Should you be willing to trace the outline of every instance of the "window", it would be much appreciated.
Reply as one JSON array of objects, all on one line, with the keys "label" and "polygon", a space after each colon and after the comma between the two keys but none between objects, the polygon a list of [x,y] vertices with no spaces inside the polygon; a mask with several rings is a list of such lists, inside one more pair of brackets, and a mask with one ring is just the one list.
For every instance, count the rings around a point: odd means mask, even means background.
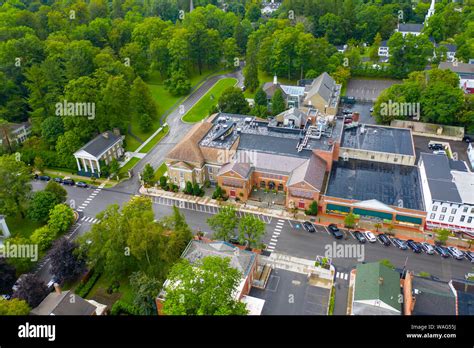
[{"label": "window", "polygon": [[464,207],[463,210],[464,213],[467,213],[468,211],[468,207]]},{"label": "window", "polygon": [[444,214],[447,210],[447,207],[442,207],[442,211]]},{"label": "window", "polygon": [[464,215],[463,214],[460,218],[460,222],[464,222],[466,216]]},{"label": "window", "polygon": [[474,208],[471,208],[471,213],[473,213],[474,215]]},{"label": "window", "polygon": [[431,218],[432,220],[436,218],[436,214],[434,213],[433,212],[430,216],[430,220]]},{"label": "window", "polygon": [[438,220],[443,221],[444,221],[445,215],[440,215],[440,219]]},{"label": "window", "polygon": [[454,216],[450,216],[448,220],[449,222],[453,222],[454,218]]},{"label": "window", "polygon": [[180,172],[180,179],[184,179],[184,173],[182,172]]},{"label": "window", "polygon": [[467,223],[471,223],[473,218],[471,217],[469,217],[467,221]]},{"label": "window", "polygon": [[432,209],[433,211],[437,211],[438,207],[437,205],[433,205]]},{"label": "window", "polygon": [[398,158],[394,158],[394,162],[398,162]]},{"label": "window", "polygon": [[451,211],[451,214],[456,214],[457,210],[458,209],[453,208]]}]

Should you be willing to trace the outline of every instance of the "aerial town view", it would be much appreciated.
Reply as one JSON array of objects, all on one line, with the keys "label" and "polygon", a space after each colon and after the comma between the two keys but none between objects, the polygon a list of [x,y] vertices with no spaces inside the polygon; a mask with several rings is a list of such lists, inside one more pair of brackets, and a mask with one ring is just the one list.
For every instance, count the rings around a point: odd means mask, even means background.
[{"label": "aerial town view", "polygon": [[[200,328],[183,339],[190,343],[194,334],[206,343],[213,326],[220,341],[239,330],[261,324],[261,332],[248,333],[261,338],[264,326],[290,322],[330,331],[337,325],[352,327],[352,337],[374,325],[390,326],[394,343],[472,344],[468,339],[474,313],[474,3],[469,0],[0,0],[0,346],[42,343],[85,344],[92,338],[72,330],[81,326],[102,344],[137,342],[119,335],[122,330],[134,331],[138,337],[170,335],[174,324]],[[350,343],[351,337],[333,337]]]}]

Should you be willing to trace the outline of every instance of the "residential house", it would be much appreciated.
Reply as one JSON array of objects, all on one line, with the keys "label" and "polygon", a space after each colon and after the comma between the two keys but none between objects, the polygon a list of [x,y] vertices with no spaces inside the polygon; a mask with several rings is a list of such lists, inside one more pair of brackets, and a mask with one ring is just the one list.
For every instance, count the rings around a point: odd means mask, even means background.
[{"label": "residential house", "polygon": [[379,262],[358,264],[355,273],[355,283],[353,291],[353,296],[351,310],[351,315],[401,315],[402,311],[401,298],[400,274]]},{"label": "residential house", "polygon": [[422,181],[422,191],[427,213],[426,225],[426,229],[445,228],[455,232],[463,232],[474,236],[474,189],[474,173],[469,172],[464,162],[451,160],[447,156],[425,153],[421,153],[419,163],[420,173]]},{"label": "residential house", "polygon": [[269,16],[279,8],[281,4],[281,2],[275,2],[275,0],[272,0],[268,1],[264,1],[262,2],[262,6],[261,13],[265,16]]},{"label": "residential house", "polygon": [[124,154],[123,143],[124,137],[117,131],[107,131],[99,135],[90,141],[73,154],[76,159],[79,175],[100,177],[101,173],[100,162],[103,161],[106,165],[110,164],[112,160],[121,158]]},{"label": "residential house", "polygon": [[[224,241],[213,241],[200,238],[191,240],[181,256],[182,259],[186,259],[193,265],[199,263],[203,258],[211,256],[230,259],[230,266],[238,270],[241,275],[241,280],[234,294],[234,299],[248,303],[254,306],[256,301],[250,301],[254,298],[247,296],[251,289],[253,280],[257,270],[257,254],[251,251],[242,249]],[[158,314],[161,314],[163,304],[166,300],[166,291],[162,290],[156,299]],[[174,285],[167,279],[162,288]],[[259,307],[263,307],[262,303]]]},{"label": "residential house", "polygon": [[464,90],[465,93],[474,94],[474,64],[470,64],[458,62],[441,62],[439,65],[439,69],[447,69],[452,71],[456,73],[460,78],[459,87]]},{"label": "residential house", "polygon": [[341,85],[336,83],[334,79],[328,74],[324,72],[314,80],[312,84],[305,87],[304,106],[311,107],[316,109],[327,115],[336,115],[337,113],[341,90]]},{"label": "residential house", "polygon": [[305,88],[303,87],[297,86],[283,85],[278,82],[277,76],[274,76],[273,82],[266,82],[262,88],[266,94],[268,103],[271,105],[271,101],[276,91],[279,90],[282,92],[282,95],[288,108],[293,107],[297,108],[300,107],[305,93]]},{"label": "residential house", "polygon": [[59,285],[55,284],[55,291],[51,292],[37,307],[31,310],[30,314],[33,315],[104,315],[107,313],[107,306],[92,300],[86,300],[70,291],[61,291]]},{"label": "residential house", "polygon": [[385,40],[381,42],[379,47],[378,52],[379,57],[389,57],[389,49],[388,42],[389,41]]},{"label": "residential house", "polygon": [[14,123],[8,124],[5,131],[0,131],[0,145],[8,146],[8,144],[13,145],[17,145],[22,143],[28,138],[31,133],[31,124],[28,122],[23,122],[21,123]]}]

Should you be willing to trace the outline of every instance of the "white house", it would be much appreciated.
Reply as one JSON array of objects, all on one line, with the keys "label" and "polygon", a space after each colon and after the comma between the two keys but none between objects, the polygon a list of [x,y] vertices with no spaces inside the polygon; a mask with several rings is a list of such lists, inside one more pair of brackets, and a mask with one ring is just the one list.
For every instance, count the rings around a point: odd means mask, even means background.
[{"label": "white house", "polygon": [[454,161],[443,155],[436,155],[422,152],[419,163],[422,186],[422,191],[427,214],[426,225],[427,229],[442,228],[448,229],[452,231],[469,233],[474,236],[474,189],[474,173],[468,171],[465,163],[461,161]]},{"label": "white house", "polygon": [[6,135],[1,133],[0,138],[0,145],[3,145],[4,143],[8,144],[8,143],[12,144],[16,143],[17,144],[23,143],[28,137],[31,133],[31,124],[28,122],[24,122],[20,123],[13,123],[8,125],[9,131]]},{"label": "white house", "polygon": [[459,87],[463,89],[465,93],[474,93],[474,64],[470,64],[458,62],[441,62],[439,65],[439,69],[448,69],[454,72],[459,76],[460,82]]},{"label": "white house", "polygon": [[93,176],[100,177],[101,170],[99,162],[104,161],[107,165],[114,159],[120,158],[124,153],[123,144],[124,136],[122,136],[117,132],[106,131],[93,139],[77,151],[74,154],[78,168],[78,174],[86,176]]}]

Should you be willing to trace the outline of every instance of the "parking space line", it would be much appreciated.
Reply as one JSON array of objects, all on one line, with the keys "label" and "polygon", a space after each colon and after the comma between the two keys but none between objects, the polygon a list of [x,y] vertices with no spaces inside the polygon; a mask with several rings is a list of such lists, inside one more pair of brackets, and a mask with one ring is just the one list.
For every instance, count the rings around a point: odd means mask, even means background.
[{"label": "parking space line", "polygon": [[290,220],[288,220],[289,225],[290,223],[291,228],[294,228]]}]

